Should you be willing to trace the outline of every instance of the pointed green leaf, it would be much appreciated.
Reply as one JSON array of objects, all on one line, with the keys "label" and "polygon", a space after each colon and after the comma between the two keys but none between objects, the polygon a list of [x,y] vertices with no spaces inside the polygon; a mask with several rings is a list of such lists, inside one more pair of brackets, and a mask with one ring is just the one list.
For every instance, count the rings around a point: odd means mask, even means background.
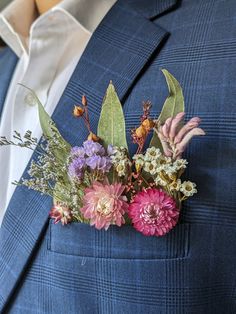
[{"label": "pointed green leaf", "polygon": [[[54,122],[45,110],[39,99],[36,94],[33,90],[27,87],[22,84],[18,84],[30,91],[30,96],[32,97],[31,102],[35,102],[38,107],[39,118],[44,137],[48,140],[56,136],[59,143],[58,148],[53,150],[54,155],[57,160],[63,167],[65,164],[69,154],[70,154],[71,147],[69,143],[63,138],[56,126]],[[63,200],[62,196],[63,186],[66,191],[70,187],[70,183],[68,175],[65,169],[63,178],[61,178],[61,181],[56,183],[54,189],[55,199],[59,198],[55,195],[61,195],[61,201]]]},{"label": "pointed green leaf", "polygon": [[[58,157],[62,158],[66,158],[71,148],[70,144],[63,138],[56,126],[54,122],[45,110],[42,104],[34,91],[31,89],[22,84],[18,84],[30,91],[30,95],[34,98],[31,100],[37,103],[38,109],[40,124],[45,138],[48,139],[52,138],[55,134],[57,135],[61,145],[59,149],[55,151],[55,154],[59,156]],[[65,147],[63,151],[62,151],[61,147],[65,146],[63,147]]]},{"label": "pointed green leaf", "polygon": [[[168,87],[169,91],[169,95],[166,100],[163,106],[162,110],[158,119],[159,123],[162,124],[166,121],[166,119],[170,117],[174,117],[180,112],[184,112],[185,109],[184,104],[184,99],[182,89],[179,83],[175,78],[174,76],[169,73],[166,69],[163,69],[162,71],[165,77]],[[160,141],[155,131],[154,133],[151,142],[150,141],[150,146],[154,146],[159,148],[163,148]]]},{"label": "pointed green leaf", "polygon": [[104,146],[106,147],[110,144],[117,146],[122,146],[128,149],[127,141],[126,140],[125,121],[122,106],[115,90],[114,85],[110,82],[103,101],[101,113],[98,125],[98,135],[103,141]]},{"label": "pointed green leaf", "polygon": [[163,154],[163,148],[160,140],[155,131],[154,132],[152,138],[150,142],[150,145],[148,146],[152,147],[153,146],[160,149],[160,150]]}]

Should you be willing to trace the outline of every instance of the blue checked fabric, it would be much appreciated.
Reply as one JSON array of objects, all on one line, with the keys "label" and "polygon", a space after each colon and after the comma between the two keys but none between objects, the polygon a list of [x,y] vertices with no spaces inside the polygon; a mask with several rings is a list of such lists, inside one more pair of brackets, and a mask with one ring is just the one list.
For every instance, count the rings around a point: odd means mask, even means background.
[{"label": "blue checked fabric", "polygon": [[[190,162],[186,177],[197,183],[199,192],[192,200],[185,203],[179,225],[163,238],[144,237],[128,226],[111,228],[107,231],[98,231],[84,224],[74,224],[64,227],[52,223],[47,217],[52,204],[51,199],[21,187],[17,189],[11,201],[0,231],[0,313],[106,314],[161,313],[175,314],[190,313],[207,314],[236,313],[235,271],[236,257],[236,172],[235,168],[236,146],[236,89],[235,85],[236,69],[236,2],[232,0],[183,0],[179,3],[174,0],[118,0],[94,33],[53,115],[62,135],[73,145],[80,145],[87,135],[81,123],[71,115],[72,106],[81,99],[82,94],[86,94],[89,102],[93,129],[97,126],[103,96],[110,79],[114,83],[123,103],[130,149],[133,153],[135,149],[129,138],[129,130],[138,125],[143,100],[150,100],[153,105],[153,116],[157,116],[168,93],[165,81],[160,69],[166,67],[180,82],[184,89],[187,117],[200,116],[207,136],[194,139],[185,156]],[[2,108],[7,90],[17,59],[7,47],[0,55],[0,108]]]}]

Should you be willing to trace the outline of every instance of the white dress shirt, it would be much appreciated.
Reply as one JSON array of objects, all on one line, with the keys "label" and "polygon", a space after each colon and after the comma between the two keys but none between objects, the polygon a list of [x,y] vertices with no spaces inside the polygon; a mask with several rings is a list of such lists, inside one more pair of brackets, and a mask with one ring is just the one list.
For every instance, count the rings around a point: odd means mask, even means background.
[{"label": "white dress shirt", "polygon": [[[38,118],[37,106],[30,105],[26,98],[27,92],[18,83],[22,83],[34,90],[45,107],[46,110],[51,116],[93,32],[116,0],[65,0],[44,14],[38,17],[34,0],[14,0],[0,15],[0,36],[17,55],[19,60],[9,87],[0,123],[0,135],[11,139],[14,129],[23,135],[27,130],[31,130],[34,137],[40,138],[42,134]],[[0,147],[0,225],[15,188],[12,182],[16,180],[19,181],[32,155],[32,151],[12,146]]]}]

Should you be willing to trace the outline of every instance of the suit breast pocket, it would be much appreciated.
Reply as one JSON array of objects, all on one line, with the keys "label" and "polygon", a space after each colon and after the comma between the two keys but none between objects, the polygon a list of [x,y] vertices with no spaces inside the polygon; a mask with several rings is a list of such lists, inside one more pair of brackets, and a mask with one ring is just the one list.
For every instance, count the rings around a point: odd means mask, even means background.
[{"label": "suit breast pocket", "polygon": [[131,226],[123,226],[120,228],[116,226],[111,226],[107,231],[103,230],[97,230],[89,225],[80,223],[72,223],[65,226],[59,224],[55,224],[50,220],[49,242],[48,249],[52,252],[71,256],[118,259],[171,259],[184,258],[188,256],[190,241],[190,225],[186,223],[176,225],[176,227],[163,237],[147,237],[138,232]]}]

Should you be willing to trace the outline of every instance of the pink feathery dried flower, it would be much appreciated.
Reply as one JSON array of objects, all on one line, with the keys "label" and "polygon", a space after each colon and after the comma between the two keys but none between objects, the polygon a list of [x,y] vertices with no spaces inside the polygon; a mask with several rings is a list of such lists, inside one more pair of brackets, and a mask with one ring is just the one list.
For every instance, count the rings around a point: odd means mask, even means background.
[{"label": "pink feathery dried flower", "polygon": [[176,206],[175,201],[166,193],[160,189],[150,188],[138,193],[134,198],[132,202],[129,206],[128,214],[131,219],[135,229],[142,233],[146,236],[162,236],[169,232],[173,227],[177,224],[179,216],[179,210]]},{"label": "pink feathery dried flower", "polygon": [[175,159],[181,158],[182,155],[185,150],[187,145],[194,136],[205,135],[205,133],[202,129],[198,127],[201,121],[199,117],[195,117],[190,119],[184,126],[183,121],[185,114],[184,112],[180,112],[173,118],[169,118],[165,121],[164,125],[158,127],[157,132],[159,138],[160,138],[163,148],[165,156],[171,157]]},{"label": "pink feathery dried flower", "polygon": [[126,187],[119,183],[111,184],[103,184],[99,182],[94,182],[92,186],[86,189],[85,188],[84,202],[84,206],[80,209],[85,218],[90,220],[90,225],[94,225],[98,229],[106,228],[104,229],[107,230],[111,224],[115,225],[120,226],[125,223],[124,215],[128,208],[127,200],[125,196],[122,195]]},{"label": "pink feathery dried flower", "polygon": [[72,220],[72,214],[70,209],[65,206],[61,205],[63,204],[56,203],[52,208],[49,214],[52,219],[54,219],[54,223],[57,224],[55,223],[61,222],[63,226],[64,225],[70,223]]}]

